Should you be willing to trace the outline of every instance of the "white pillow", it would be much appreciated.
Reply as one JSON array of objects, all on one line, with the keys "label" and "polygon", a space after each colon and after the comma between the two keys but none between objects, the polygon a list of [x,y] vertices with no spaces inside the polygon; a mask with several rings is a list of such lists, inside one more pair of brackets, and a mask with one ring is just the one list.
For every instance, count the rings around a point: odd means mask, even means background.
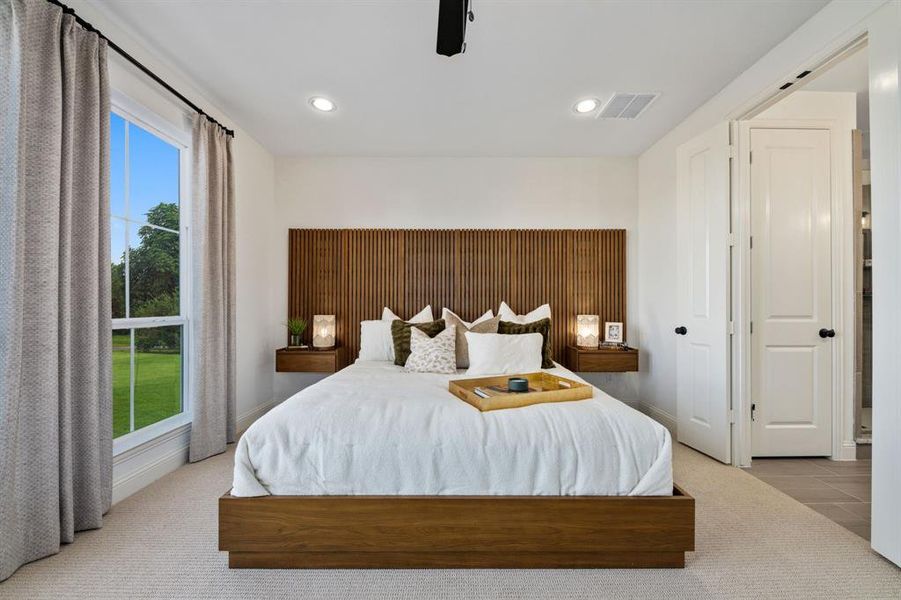
[{"label": "white pillow", "polygon": [[[421,323],[434,321],[431,305],[427,305],[418,313],[405,321],[409,323]],[[381,320],[386,321],[403,320],[396,315],[393,311],[386,307],[384,307]]]},{"label": "white pillow", "polygon": [[445,373],[449,374],[456,373],[456,354],[455,350],[456,332],[456,327],[452,325],[447,327],[439,334],[431,338],[417,327],[410,328],[411,340],[411,352],[404,367],[406,372],[435,373]]},{"label": "white pillow", "polygon": [[544,304],[525,315],[517,315],[503,300],[498,311],[501,321],[523,324],[529,323],[546,318],[551,318],[551,309],[549,304]]},{"label": "white pillow", "polygon": [[369,320],[361,322],[360,350],[359,355],[359,360],[382,361],[394,362],[394,348],[390,320]]},{"label": "white pillow", "polygon": [[467,329],[482,322],[494,318],[493,311],[490,309],[472,322],[466,322],[455,313],[445,307],[442,310],[442,319],[447,320],[447,314],[454,315]]},{"label": "white pillow", "polygon": [[465,336],[467,340],[470,366],[466,373],[467,375],[508,374],[522,374],[541,371],[543,336],[539,333],[513,335],[465,332]]}]

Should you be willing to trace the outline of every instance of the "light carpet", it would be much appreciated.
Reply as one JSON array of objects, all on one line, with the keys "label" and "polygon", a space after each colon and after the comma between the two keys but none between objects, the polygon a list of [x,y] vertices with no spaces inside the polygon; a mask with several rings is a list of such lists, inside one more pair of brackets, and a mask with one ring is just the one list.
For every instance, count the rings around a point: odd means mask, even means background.
[{"label": "light carpet", "polygon": [[233,451],[178,470],[115,506],[107,517],[103,529],[79,534],[75,543],[65,547],[58,555],[27,565],[0,586],[0,598],[59,599],[104,598],[342,598],[501,598],[505,599],[702,598],[901,598],[901,571],[871,551],[865,540],[741,470],[724,466],[682,446],[675,447],[675,480],[697,499],[696,552],[689,554],[685,570],[228,570],[226,555],[217,551],[217,498],[230,487]]}]

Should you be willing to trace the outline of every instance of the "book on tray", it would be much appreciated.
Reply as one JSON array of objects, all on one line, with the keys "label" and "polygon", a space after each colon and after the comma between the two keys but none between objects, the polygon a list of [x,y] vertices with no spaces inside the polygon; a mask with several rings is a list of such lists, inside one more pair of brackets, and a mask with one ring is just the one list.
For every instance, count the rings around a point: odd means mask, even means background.
[{"label": "book on tray", "polygon": [[[481,386],[473,389],[473,393],[483,398],[512,394],[527,393],[525,392],[511,392],[506,386],[496,385],[492,385],[490,386]],[[528,392],[530,393],[539,391],[538,389],[530,386]]]}]

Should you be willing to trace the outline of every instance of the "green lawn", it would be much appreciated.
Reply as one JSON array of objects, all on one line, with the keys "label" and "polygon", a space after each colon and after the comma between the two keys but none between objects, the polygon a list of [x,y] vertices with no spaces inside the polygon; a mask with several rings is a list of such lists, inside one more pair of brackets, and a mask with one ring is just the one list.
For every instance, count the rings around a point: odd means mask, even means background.
[{"label": "green lawn", "polygon": [[[177,353],[162,353],[136,352],[135,357],[135,430],[181,412],[181,355]],[[130,369],[129,334],[113,334],[113,415],[114,437],[130,432],[130,412],[129,403]]]}]

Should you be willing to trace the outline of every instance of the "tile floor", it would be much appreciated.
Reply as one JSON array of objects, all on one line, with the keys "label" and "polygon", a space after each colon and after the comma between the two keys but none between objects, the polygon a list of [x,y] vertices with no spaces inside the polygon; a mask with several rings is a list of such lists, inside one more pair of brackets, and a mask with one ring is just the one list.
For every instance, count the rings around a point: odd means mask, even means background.
[{"label": "tile floor", "polygon": [[759,458],[753,460],[752,467],[744,470],[817,511],[853,532],[869,540],[870,536],[871,459],[859,457],[857,461],[834,461],[824,458]]}]

